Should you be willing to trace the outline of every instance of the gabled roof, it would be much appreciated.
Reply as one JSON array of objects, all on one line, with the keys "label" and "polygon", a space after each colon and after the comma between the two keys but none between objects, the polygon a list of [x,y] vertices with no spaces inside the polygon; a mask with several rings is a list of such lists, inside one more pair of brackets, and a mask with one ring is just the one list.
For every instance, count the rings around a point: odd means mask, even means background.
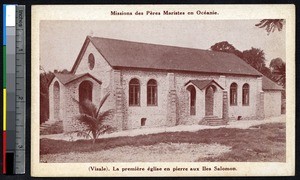
[{"label": "gabled roof", "polygon": [[[156,70],[178,71],[182,71],[206,73],[237,75],[262,76],[263,90],[283,90],[283,88],[279,86],[274,82],[261,74],[261,73],[241,59],[235,55],[230,53],[212,51],[181,47],[170,46],[153,44],[128,41],[104,38],[87,36],[87,37],[76,60],[71,70],[71,74],[75,74],[77,68],[88,45],[91,42],[112,68],[134,68]],[[63,81],[71,81],[71,79],[75,79],[83,75],[73,75],[73,77],[62,77]]]},{"label": "gabled roof", "polygon": [[206,73],[224,74],[262,76],[259,72],[248,64],[235,55],[230,53],[220,52],[181,47],[170,46],[153,44],[128,41],[88,36],[83,46],[71,71],[71,73],[75,73],[82,57],[89,43],[91,42],[112,68],[134,68],[149,69],[173,71],[182,71]]},{"label": "gabled roof", "polygon": [[189,84],[190,83],[191,83],[197,87],[201,90],[205,89],[207,87],[213,83],[215,84],[223,90],[224,90],[224,88],[218,84],[218,83],[213,80],[192,80],[188,81],[185,85]]},{"label": "gabled roof", "polygon": [[263,75],[262,78],[262,88],[264,91],[268,91],[269,89],[269,91],[273,90],[282,91],[284,90],[283,87],[280,86],[273,81],[267,77]]},{"label": "gabled roof", "polygon": [[61,73],[54,73],[55,77],[63,84],[65,85],[78,79],[83,77],[87,76],[93,79],[100,84],[102,84],[101,81],[100,81],[88,73],[82,74],[73,74],[69,73],[65,74]]}]

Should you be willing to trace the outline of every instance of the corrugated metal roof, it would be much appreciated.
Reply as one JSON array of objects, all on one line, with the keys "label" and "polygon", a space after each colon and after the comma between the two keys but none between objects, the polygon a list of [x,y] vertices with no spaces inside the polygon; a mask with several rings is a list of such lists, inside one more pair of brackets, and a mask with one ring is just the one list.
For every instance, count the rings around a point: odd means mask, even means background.
[{"label": "corrugated metal roof", "polygon": [[280,86],[273,81],[267,77],[263,75],[262,78],[262,88],[264,91],[267,90],[276,90],[280,91],[284,90],[283,87]]},{"label": "corrugated metal roof", "polygon": [[[261,76],[259,72],[248,64],[235,55],[230,53],[218,52],[208,50],[204,50],[180,47],[161,45],[127,41],[88,36],[88,38],[112,67],[119,68],[138,68],[149,69],[168,70],[172,70],[196,72],[226,74]],[[75,69],[76,65],[72,68]]]},{"label": "corrugated metal roof", "polygon": [[193,84],[201,90],[207,87],[213,83],[214,83],[218,86],[223,90],[224,88],[218,84],[218,83],[213,80],[191,80],[187,82],[186,85],[190,83],[191,83]]}]

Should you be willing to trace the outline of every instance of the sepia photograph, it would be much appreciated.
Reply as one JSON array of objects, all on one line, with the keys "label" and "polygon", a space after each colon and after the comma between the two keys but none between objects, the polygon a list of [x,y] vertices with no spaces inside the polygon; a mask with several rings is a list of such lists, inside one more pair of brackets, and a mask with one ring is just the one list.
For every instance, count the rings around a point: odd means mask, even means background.
[{"label": "sepia photograph", "polygon": [[[288,63],[287,46],[287,20],[282,18],[237,19],[143,20],[40,20],[38,24],[38,39],[39,93],[37,97],[39,102],[38,119],[39,128],[35,131],[38,136],[38,164],[53,165],[63,163],[100,163],[102,166],[92,165],[88,167],[88,171],[108,172],[169,171],[158,166],[141,167],[137,166],[123,167],[102,165],[108,163],[198,163],[195,169],[176,166],[169,166],[170,171],[177,173],[184,171],[211,171],[223,173],[238,171],[239,166],[216,165],[208,166],[200,163],[237,163],[248,162],[285,164],[290,156],[287,152],[287,95],[288,97],[286,67]],[[109,16],[134,16],[128,12],[111,11]],[[145,11],[142,15],[164,16],[164,12],[154,11],[149,12]],[[168,15],[186,15],[191,12],[180,11],[170,11]]]}]

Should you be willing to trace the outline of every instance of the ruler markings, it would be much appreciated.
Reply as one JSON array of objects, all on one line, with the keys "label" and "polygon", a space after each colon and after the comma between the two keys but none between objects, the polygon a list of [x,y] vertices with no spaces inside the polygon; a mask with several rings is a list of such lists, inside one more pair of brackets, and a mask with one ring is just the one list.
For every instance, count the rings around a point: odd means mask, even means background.
[{"label": "ruler markings", "polygon": [[15,98],[16,104],[16,114],[21,116],[16,119],[16,146],[15,144],[16,149],[15,164],[16,174],[21,174],[25,173],[25,123],[26,103],[25,96],[26,86],[25,82],[26,80],[25,71],[26,67],[25,62],[26,64],[25,49],[25,6],[17,6],[16,11],[16,60],[17,58],[16,65],[16,100]]}]

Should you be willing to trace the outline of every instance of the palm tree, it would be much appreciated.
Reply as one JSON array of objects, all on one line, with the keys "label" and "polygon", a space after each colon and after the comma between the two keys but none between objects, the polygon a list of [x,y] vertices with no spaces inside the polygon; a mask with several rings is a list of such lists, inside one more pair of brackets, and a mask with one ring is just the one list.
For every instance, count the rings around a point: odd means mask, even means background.
[{"label": "palm tree", "polygon": [[281,31],[283,27],[284,21],[284,19],[264,19],[259,22],[260,23],[258,23],[254,25],[260,28],[265,28],[268,33],[268,35],[272,32],[273,32],[277,29],[279,31]]},{"label": "palm tree", "polygon": [[271,60],[270,65],[269,65],[272,72],[276,78],[276,81],[285,88],[286,78],[286,65],[284,61],[280,58],[276,58]]},{"label": "palm tree", "polygon": [[264,66],[265,66],[265,55],[264,51],[258,48],[253,48],[253,46],[250,50],[246,50],[242,52],[243,57],[241,58],[253,67],[259,71],[261,71]]},{"label": "palm tree", "polygon": [[77,136],[93,139],[93,145],[99,136],[99,135],[103,134],[107,132],[111,132],[113,129],[111,126],[106,123],[107,119],[113,114],[113,110],[108,110],[103,112],[99,112],[110,94],[108,93],[101,99],[98,109],[90,100],[86,100],[82,102],[76,101],[78,100],[72,99],[79,105],[81,109],[81,114],[75,117],[78,121],[86,127],[87,128],[85,128],[81,130],[75,130],[69,133],[77,133]]}]

